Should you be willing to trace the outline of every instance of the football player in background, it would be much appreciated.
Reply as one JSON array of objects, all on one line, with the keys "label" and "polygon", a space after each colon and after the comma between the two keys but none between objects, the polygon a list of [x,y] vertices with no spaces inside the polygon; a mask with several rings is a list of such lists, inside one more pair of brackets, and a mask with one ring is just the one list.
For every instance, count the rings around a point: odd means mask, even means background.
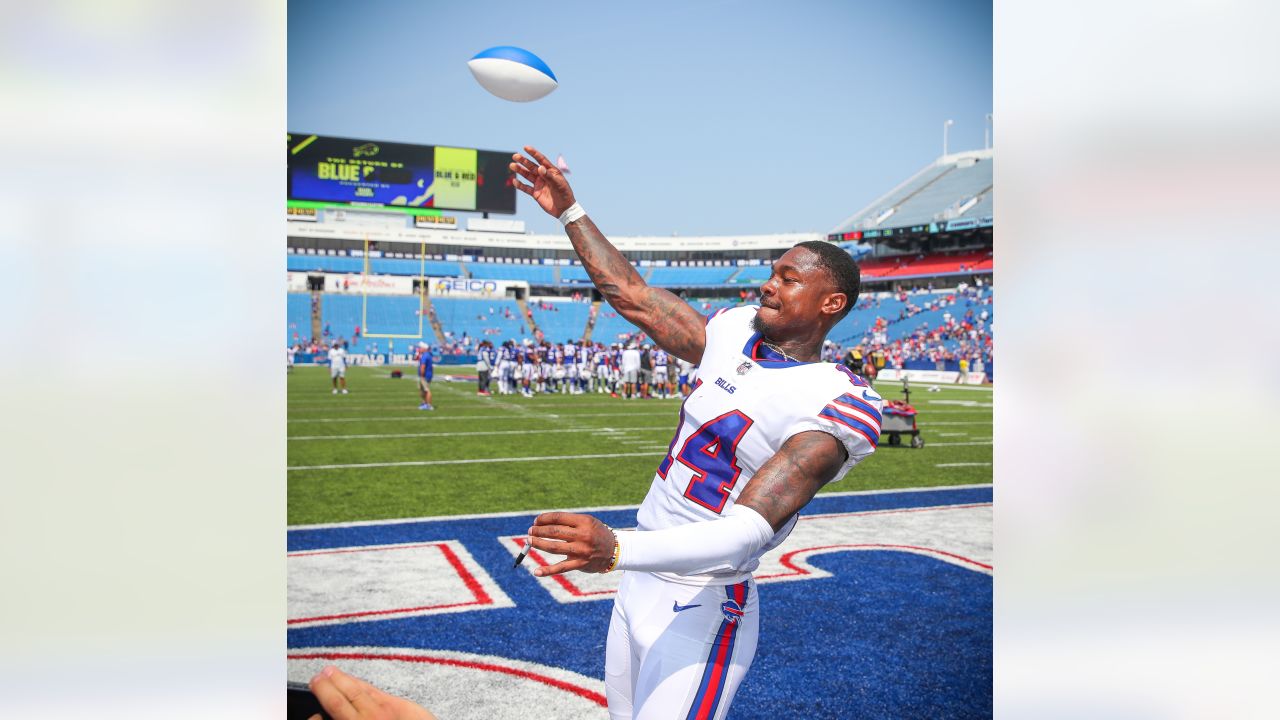
[{"label": "football player in background", "polygon": [[342,343],[335,341],[328,351],[328,356],[331,372],[332,394],[348,394],[347,384],[345,376],[347,353]]},{"label": "football player in background", "polygon": [[477,394],[483,396],[491,396],[490,387],[491,377],[496,367],[497,362],[497,354],[490,340],[485,340],[480,343],[477,353],[478,387]]},{"label": "football player in background", "polygon": [[519,378],[522,385],[522,395],[527,398],[532,398],[531,382],[536,385],[536,368],[533,349],[529,346],[527,338],[524,344],[518,349],[517,356],[519,364]]},{"label": "football player in background", "polygon": [[671,391],[668,374],[668,353],[660,347],[655,347],[652,352],[653,374],[653,395],[663,399],[670,397]]},{"label": "football player in background", "polygon": [[813,241],[797,244],[774,263],[771,276],[760,288],[760,305],[723,309],[706,318],[674,294],[648,285],[576,202],[566,178],[543,154],[528,146],[509,167],[520,176],[516,186],[561,223],[591,279],[612,307],[672,355],[699,365],[699,381],[686,401],[670,453],[659,465],[637,516],[637,530],[615,532],[591,515],[562,512],[542,513],[530,530],[533,548],[566,558],[533,571],[540,578],[573,570],[597,573],[625,569],[614,604],[605,653],[606,696],[612,718],[723,718],[754,657],[760,625],[758,589],[751,575],[762,555],[785,540],[803,508],[825,484],[839,479],[877,448],[882,401],[861,379],[842,366],[818,362],[825,335],[853,308],[859,293],[859,270],[851,256],[829,242]]},{"label": "football player in background", "polygon": [[514,357],[513,344],[510,339],[501,344],[498,354],[498,366],[499,388],[500,394],[508,395],[513,394],[515,385],[514,378]]}]

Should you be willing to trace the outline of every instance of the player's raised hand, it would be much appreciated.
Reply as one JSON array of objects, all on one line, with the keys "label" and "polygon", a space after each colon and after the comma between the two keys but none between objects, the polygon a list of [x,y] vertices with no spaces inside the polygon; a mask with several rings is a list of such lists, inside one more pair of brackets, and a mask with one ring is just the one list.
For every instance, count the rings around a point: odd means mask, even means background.
[{"label": "player's raised hand", "polygon": [[530,157],[517,154],[513,155],[513,162],[509,165],[510,169],[526,181],[515,180],[515,187],[534,198],[543,210],[554,217],[558,217],[575,202],[572,190],[563,174],[546,156],[531,146],[525,146],[524,150]]},{"label": "player's raised hand", "polygon": [[[412,701],[391,695],[358,678],[351,676],[332,666],[327,666],[310,681],[310,687],[324,709],[336,720],[436,720],[434,715]],[[317,713],[312,719],[320,718]]]},{"label": "player's raised hand", "polygon": [[612,561],[616,538],[612,530],[602,522],[590,515],[560,512],[551,512],[538,515],[529,531],[533,548],[554,554],[567,556],[565,560],[548,566],[535,568],[534,575],[541,577],[555,575],[574,570],[591,573],[606,572]]}]

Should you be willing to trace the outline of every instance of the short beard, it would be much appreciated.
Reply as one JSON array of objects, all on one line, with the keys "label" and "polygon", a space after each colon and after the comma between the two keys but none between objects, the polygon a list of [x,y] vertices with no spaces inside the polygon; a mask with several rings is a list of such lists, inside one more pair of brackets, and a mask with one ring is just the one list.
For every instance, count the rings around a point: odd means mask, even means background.
[{"label": "short beard", "polygon": [[758,311],[751,320],[750,326],[753,331],[754,332],[766,337],[770,336],[771,330],[762,319]]}]

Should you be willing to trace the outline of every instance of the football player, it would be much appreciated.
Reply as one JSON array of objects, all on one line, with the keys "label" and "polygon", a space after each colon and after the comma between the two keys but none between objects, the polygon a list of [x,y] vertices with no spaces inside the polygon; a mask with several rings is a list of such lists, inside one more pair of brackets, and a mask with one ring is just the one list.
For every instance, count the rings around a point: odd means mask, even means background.
[{"label": "football player", "polygon": [[724,718],[754,657],[760,625],[758,589],[751,575],[762,555],[785,540],[803,508],[825,484],[838,480],[876,449],[882,399],[843,366],[819,362],[822,340],[855,304],[859,291],[858,265],[839,247],[819,240],[800,243],[778,258],[760,291],[760,305],[720,310],[706,319],[673,293],[649,286],[579,206],[565,177],[541,152],[527,146],[509,167],[518,174],[517,187],[560,221],[593,282],[613,308],[671,354],[699,365],[699,382],[684,403],[677,432],[639,510],[637,530],[615,532],[590,514],[544,512],[530,530],[533,548],[566,558],[533,571],[540,578],[574,570],[599,573],[625,569],[614,603],[605,653],[606,696],[611,717]]}]

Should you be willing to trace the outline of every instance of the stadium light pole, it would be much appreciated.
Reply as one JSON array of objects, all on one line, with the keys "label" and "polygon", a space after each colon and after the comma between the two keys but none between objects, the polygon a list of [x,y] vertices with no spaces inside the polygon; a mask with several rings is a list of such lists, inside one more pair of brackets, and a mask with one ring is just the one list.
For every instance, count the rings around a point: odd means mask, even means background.
[{"label": "stadium light pole", "polygon": [[948,154],[948,139],[949,127],[955,122],[951,119],[949,119],[944,122],[943,135],[943,148],[942,155],[945,156]]},{"label": "stadium light pole", "polygon": [[993,118],[991,113],[986,113],[985,118],[986,122],[984,128],[984,141],[985,149],[991,149],[991,140],[992,122]]}]

